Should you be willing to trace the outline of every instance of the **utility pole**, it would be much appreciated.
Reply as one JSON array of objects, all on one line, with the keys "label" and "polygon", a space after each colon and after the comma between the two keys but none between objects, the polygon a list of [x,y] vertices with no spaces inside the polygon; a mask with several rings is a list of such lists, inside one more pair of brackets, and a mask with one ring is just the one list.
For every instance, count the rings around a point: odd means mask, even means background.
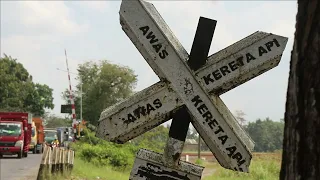
[{"label": "utility pole", "polygon": [[81,76],[79,76],[80,78],[80,84],[81,82],[80,87],[80,94],[81,92],[80,99],[80,120],[82,121],[83,120],[82,117],[82,104],[83,96],[82,87],[83,85]]},{"label": "utility pole", "polygon": [[198,159],[202,158],[200,156],[201,146],[200,141],[201,143],[201,138],[199,132],[198,135]]},{"label": "utility pole", "polygon": [[82,116],[82,95],[83,97],[82,87],[83,85],[81,75],[79,75],[80,79],[80,94],[81,92],[80,97],[80,120],[78,128],[78,135],[80,138],[80,130],[82,129],[80,129],[82,126],[83,121]]}]

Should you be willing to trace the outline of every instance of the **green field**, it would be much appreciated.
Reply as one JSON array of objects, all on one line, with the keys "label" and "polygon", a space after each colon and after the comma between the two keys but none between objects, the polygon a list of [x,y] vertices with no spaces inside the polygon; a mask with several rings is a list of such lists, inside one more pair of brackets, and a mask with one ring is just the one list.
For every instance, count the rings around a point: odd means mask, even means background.
[{"label": "green field", "polygon": [[[222,168],[218,163],[212,162],[205,162],[201,165],[206,167],[202,177],[203,180],[265,180],[274,180],[279,179],[279,175],[281,162],[281,153],[254,153],[252,161],[250,168],[250,173],[242,173],[236,172]],[[108,166],[98,167],[90,163],[88,163],[80,159],[76,158],[75,165],[74,169],[72,173],[72,179],[83,180],[94,180],[98,179],[105,180],[128,180],[129,178],[130,170],[117,171]]]}]

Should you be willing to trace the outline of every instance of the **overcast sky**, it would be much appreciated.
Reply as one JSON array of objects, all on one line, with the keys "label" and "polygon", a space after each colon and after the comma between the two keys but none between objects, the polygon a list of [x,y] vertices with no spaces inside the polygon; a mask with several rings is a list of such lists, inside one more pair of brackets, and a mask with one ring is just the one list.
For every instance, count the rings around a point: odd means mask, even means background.
[{"label": "overcast sky", "polygon": [[[48,1],[44,2],[30,1],[1,2],[1,57],[4,53],[18,59],[33,77],[35,82],[46,84],[54,89],[53,95],[55,107],[53,113],[60,115],[60,105],[64,103],[61,97],[61,92],[68,87],[67,73],[56,69],[66,69],[64,53],[64,48],[67,49],[70,71],[75,72],[78,64],[91,60],[107,59],[114,63],[128,66],[133,69],[138,76],[137,91],[141,90],[157,82],[158,78],[123,31],[119,22],[119,11],[121,1],[70,1],[66,2],[60,1]],[[222,95],[222,99],[232,112],[241,110],[248,114],[244,117],[249,121],[267,117],[277,121],[284,116],[290,56],[292,47],[297,7],[296,1],[151,1],[157,9],[186,50],[190,52],[191,47],[198,21],[200,16],[218,20],[209,55],[214,53],[258,30],[288,37],[289,40],[280,63],[277,67],[242,85]],[[72,85],[77,84],[72,78]]]}]

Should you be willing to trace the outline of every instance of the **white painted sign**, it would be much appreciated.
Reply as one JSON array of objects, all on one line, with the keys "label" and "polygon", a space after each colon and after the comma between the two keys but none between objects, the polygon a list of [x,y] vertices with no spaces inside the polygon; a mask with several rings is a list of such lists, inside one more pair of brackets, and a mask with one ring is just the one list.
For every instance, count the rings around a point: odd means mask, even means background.
[{"label": "white painted sign", "polygon": [[195,119],[192,123],[196,130],[201,136],[211,151],[215,154],[217,159],[223,167],[240,171],[248,172],[248,168],[251,160],[251,152],[233,130],[226,122],[211,100],[208,94],[197,81],[185,61],[188,57],[187,53],[179,42],[172,34],[169,28],[166,24],[160,17],[154,7],[148,3],[141,1],[126,1],[121,6],[120,13],[122,20],[122,25],[124,30],[155,72],[161,72],[169,87],[175,91]]},{"label": "white painted sign", "polygon": [[[257,32],[249,36],[222,50],[210,56],[206,65],[195,73],[197,80],[203,84],[203,85],[210,94],[220,95],[269,70],[278,65],[287,42],[287,38],[263,32]],[[101,138],[111,141],[125,142],[145,132],[170,119],[172,114],[183,104],[178,95],[167,87],[166,83],[160,81],[123,101],[107,109],[101,113],[100,122],[97,132]],[[273,47],[267,56],[265,55],[255,57],[256,59],[248,62],[241,57],[259,48],[272,41],[274,38],[281,45]],[[223,70],[226,65],[230,69],[230,73],[217,80],[214,79],[217,73],[217,68]],[[217,95],[213,100],[218,100],[222,102]],[[215,80],[213,83],[211,79]]]},{"label": "white painted sign", "polygon": [[[185,104],[194,118],[192,122],[194,126],[223,167],[239,171],[248,172],[251,159],[251,151],[253,143],[249,136],[241,128],[228,109],[217,95],[221,94],[237,86],[274,67],[279,63],[283,51],[287,42],[287,38],[262,32],[258,32],[210,57],[207,65],[194,73],[189,68],[185,61],[189,58],[187,53],[158,13],[152,4],[142,1],[132,1],[122,1],[120,12],[120,20],[123,29],[140,52],[162,81],[139,93],[135,96],[102,112],[97,134],[98,137],[121,143],[133,138],[171,118],[171,116],[181,105]],[[209,92],[215,95],[210,98]]]},{"label": "white painted sign", "polygon": [[162,155],[145,149],[140,149],[138,152],[132,169],[129,180],[140,180],[145,179],[166,180],[170,179],[179,180],[200,180],[201,178],[202,172],[204,168],[184,161],[179,161],[179,166],[173,168],[169,168],[165,166],[162,162]]}]

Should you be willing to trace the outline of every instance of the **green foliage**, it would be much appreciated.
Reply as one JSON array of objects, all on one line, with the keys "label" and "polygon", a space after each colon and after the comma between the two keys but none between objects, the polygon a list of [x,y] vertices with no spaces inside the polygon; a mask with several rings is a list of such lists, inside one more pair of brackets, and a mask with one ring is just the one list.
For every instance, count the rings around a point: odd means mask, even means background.
[{"label": "green foliage", "polygon": [[145,133],[131,140],[131,144],[141,147],[139,148],[143,148],[151,150],[157,152],[162,153],[168,138],[169,129],[168,128],[161,125],[157,127],[153,129],[152,129]]},{"label": "green foliage", "polygon": [[279,122],[273,121],[268,118],[264,120],[259,119],[255,122],[251,122],[246,126],[246,130],[254,141],[255,142],[255,146],[254,150],[257,152],[272,152],[279,149],[282,149],[283,136],[284,124],[283,122]]},{"label": "green foliage", "polygon": [[52,109],[54,108],[53,101],[53,97],[52,95],[53,89],[46,85],[45,84],[43,85],[37,83],[32,87],[34,88],[32,92],[29,94],[28,95],[24,103],[27,108],[35,115],[44,115],[45,111],[44,108],[48,108]]},{"label": "green foliage", "polygon": [[0,57],[0,107],[1,111],[21,111],[30,112],[37,116],[41,116],[45,114],[45,108],[54,109],[52,93],[53,89],[52,89],[46,85],[38,84],[32,82],[32,77],[24,67],[21,63],[11,57],[4,54],[4,57]]},{"label": "green foliage", "polygon": [[99,166],[104,166],[108,165],[119,168],[120,167],[125,168],[133,164],[133,160],[134,154],[131,153],[126,147],[127,146],[117,147],[115,146],[110,143],[105,143],[103,144],[99,144],[95,146],[94,147],[89,144],[83,144],[81,148],[80,155],[80,157],[88,162],[92,162],[94,165]]},{"label": "green foliage", "polygon": [[198,158],[197,160],[196,158],[195,164],[199,165],[203,165],[204,163],[204,161],[203,160]]},{"label": "green foliage", "polygon": [[134,160],[135,152],[137,152],[138,148],[129,143],[123,144],[117,144],[110,142],[105,141],[94,136],[94,133],[87,130],[85,132],[85,137],[81,138],[79,142],[71,144],[72,149],[74,149],[81,159],[93,164],[98,167],[103,166],[108,166],[116,168],[119,170],[123,170],[128,168],[132,166]]},{"label": "green foliage", "polygon": [[280,160],[277,158],[273,158],[271,155],[270,157],[266,156],[267,157],[260,158],[256,157],[253,158],[251,163],[249,173],[238,172],[226,169],[225,169],[220,166],[215,167],[215,171],[213,175],[208,177],[204,178],[204,180],[227,180],[231,179],[242,180],[277,180],[279,179],[280,167]]},{"label": "green foliage", "polygon": [[[87,121],[94,125],[96,125],[102,111],[106,108],[131,95],[135,86],[137,81],[137,77],[131,69],[127,67],[119,66],[121,65],[112,64],[105,60],[103,60],[98,63],[90,61],[79,65],[78,70],[78,79],[82,81],[82,87],[83,95],[82,99],[83,109],[83,118]],[[77,117],[80,117],[80,105],[81,85],[79,82],[74,96],[75,96],[76,113]],[[63,97],[67,103],[70,103],[69,96],[69,91],[67,90],[63,93]]]},{"label": "green foliage", "polygon": [[47,114],[44,116],[45,126],[45,127],[50,128],[55,128],[60,127],[71,126],[72,120],[64,118],[58,117],[55,115],[51,114]]},{"label": "green foliage", "polygon": [[132,167],[136,153],[140,148],[144,148],[158,152],[162,152],[168,137],[168,127],[160,126],[140,136],[124,144],[118,144],[106,141],[96,137],[94,133],[89,130],[85,130],[85,136],[81,138],[78,142],[71,144],[72,150],[73,148],[81,159],[94,165],[98,167],[102,166],[107,167],[112,167],[118,170],[127,170]]},{"label": "green foliage", "polygon": [[186,139],[193,139],[198,141],[198,134],[194,127],[192,125],[188,130],[187,134]]}]

